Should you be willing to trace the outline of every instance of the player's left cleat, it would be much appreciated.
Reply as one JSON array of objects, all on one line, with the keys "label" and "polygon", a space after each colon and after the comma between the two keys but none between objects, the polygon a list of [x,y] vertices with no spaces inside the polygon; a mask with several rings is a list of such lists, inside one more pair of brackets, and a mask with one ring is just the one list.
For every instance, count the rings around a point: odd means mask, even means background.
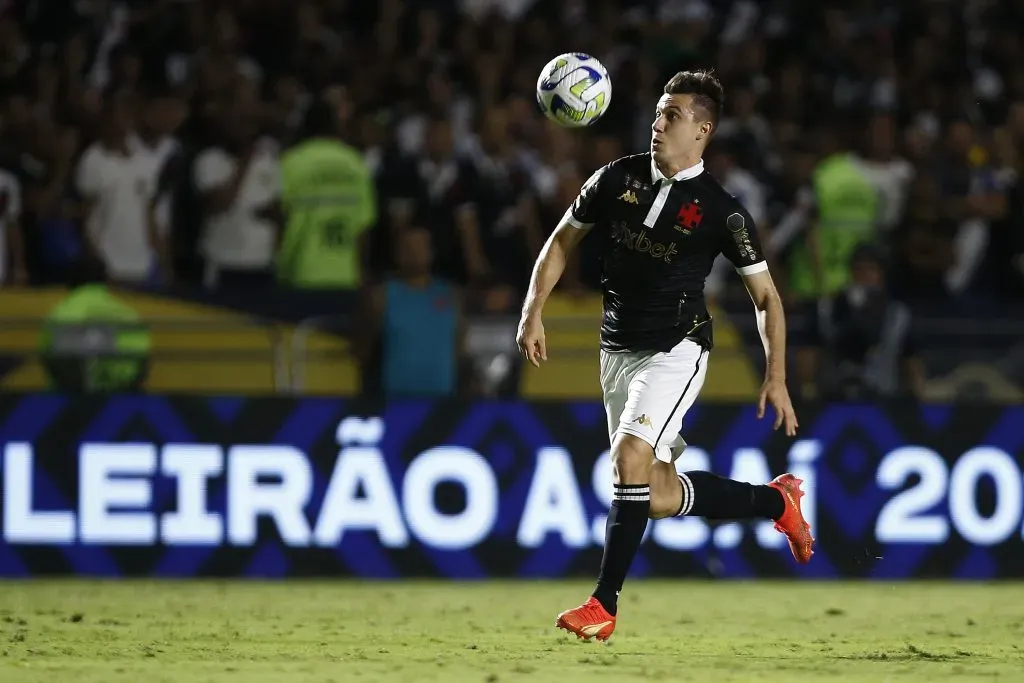
[{"label": "player's left cleat", "polygon": [[813,553],[813,547],[814,539],[811,534],[811,530],[802,513],[800,500],[806,493],[799,488],[803,481],[788,473],[779,476],[767,485],[781,492],[784,503],[784,513],[775,523],[775,528],[787,537],[793,555],[797,562],[804,564],[809,562]]},{"label": "player's left cleat", "polygon": [[565,611],[558,615],[556,622],[557,627],[574,634],[579,638],[586,640],[594,638],[600,641],[607,641],[615,627],[616,617],[608,613],[607,611],[595,597],[590,597],[586,602],[575,608]]}]

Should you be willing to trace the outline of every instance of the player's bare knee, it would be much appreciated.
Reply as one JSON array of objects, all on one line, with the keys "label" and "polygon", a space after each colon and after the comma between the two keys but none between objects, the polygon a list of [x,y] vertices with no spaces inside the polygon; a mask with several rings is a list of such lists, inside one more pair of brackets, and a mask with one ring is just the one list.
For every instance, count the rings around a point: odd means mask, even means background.
[{"label": "player's bare knee", "polygon": [[660,519],[673,516],[679,511],[681,496],[681,485],[674,466],[655,459],[651,466],[650,485],[650,501],[649,519]]},{"label": "player's bare knee", "polygon": [[611,452],[615,484],[644,484],[649,483],[651,464],[653,453],[652,447],[642,439],[630,434],[619,434],[614,441]]}]

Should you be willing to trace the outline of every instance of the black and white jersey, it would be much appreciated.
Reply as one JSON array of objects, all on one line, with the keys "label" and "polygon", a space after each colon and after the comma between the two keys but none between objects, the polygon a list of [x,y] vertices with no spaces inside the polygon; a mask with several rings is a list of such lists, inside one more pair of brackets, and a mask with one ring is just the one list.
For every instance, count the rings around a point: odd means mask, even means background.
[{"label": "black and white jersey", "polygon": [[563,219],[575,228],[589,230],[601,241],[603,306],[601,348],[607,351],[667,351],[688,336],[709,349],[712,345],[711,322],[703,296],[705,281],[716,257],[723,253],[742,275],[768,270],[753,221],[748,212],[705,170],[702,162],[668,179],[660,172],[649,153],[621,158],[601,168],[587,181]]}]

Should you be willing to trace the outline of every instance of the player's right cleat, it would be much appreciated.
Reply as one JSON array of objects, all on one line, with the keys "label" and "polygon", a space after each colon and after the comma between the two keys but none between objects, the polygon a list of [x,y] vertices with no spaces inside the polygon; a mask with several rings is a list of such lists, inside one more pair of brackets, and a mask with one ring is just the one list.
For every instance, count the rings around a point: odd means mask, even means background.
[{"label": "player's right cleat", "polygon": [[797,562],[804,564],[809,562],[813,553],[813,547],[814,539],[811,534],[810,526],[803,517],[800,500],[805,494],[799,487],[803,482],[792,474],[787,473],[779,476],[767,485],[781,492],[784,504],[784,513],[775,523],[775,528],[787,537],[793,555]]},{"label": "player's right cleat", "polygon": [[614,630],[616,621],[616,617],[608,613],[607,611],[595,597],[590,597],[587,601],[578,607],[565,611],[558,615],[556,622],[557,627],[574,634],[579,638],[586,640],[594,638],[600,641],[607,641]]}]

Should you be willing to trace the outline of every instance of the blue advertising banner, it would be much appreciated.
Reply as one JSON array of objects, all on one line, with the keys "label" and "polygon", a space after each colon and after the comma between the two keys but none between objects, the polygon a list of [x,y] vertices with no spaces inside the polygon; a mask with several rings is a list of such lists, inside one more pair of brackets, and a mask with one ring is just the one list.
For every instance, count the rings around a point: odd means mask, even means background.
[{"label": "blue advertising banner", "polygon": [[[0,576],[322,576],[467,578],[593,576],[598,566],[612,484],[603,409],[599,403],[561,403],[418,401],[371,405],[339,399],[217,398],[144,396],[82,397],[43,394],[0,396]],[[836,405],[802,408],[800,436],[793,440],[772,432],[770,420],[757,420],[753,406],[698,406],[687,416],[686,437],[692,445],[678,463],[681,470],[705,469],[750,482],[763,482],[786,470],[806,480],[805,512],[819,541],[811,564],[799,568],[770,522],[711,524],[695,517],[652,522],[632,574],[670,576],[865,578],[1020,578],[1024,571],[1024,407]]]}]

